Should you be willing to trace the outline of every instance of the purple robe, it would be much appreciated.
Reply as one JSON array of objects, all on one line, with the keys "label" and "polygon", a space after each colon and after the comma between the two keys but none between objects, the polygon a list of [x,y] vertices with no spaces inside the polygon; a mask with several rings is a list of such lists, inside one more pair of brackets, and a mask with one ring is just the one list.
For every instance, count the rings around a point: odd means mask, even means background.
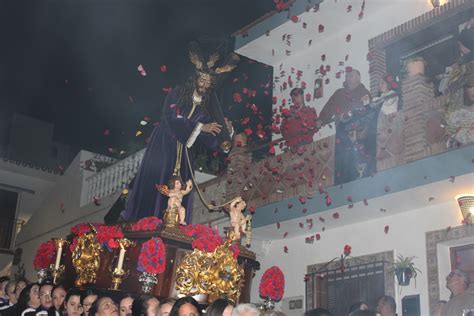
[{"label": "purple robe", "polygon": [[[213,121],[209,115],[198,104],[190,119],[186,118],[191,110],[192,105],[181,108],[176,104],[178,99],[178,89],[174,89],[165,99],[161,124],[154,128],[151,137],[132,187],[123,216],[125,220],[132,221],[153,215],[162,219],[167,206],[168,198],[157,190],[156,185],[167,184],[173,173],[177,155],[177,140],[183,144],[183,152],[181,162],[181,179],[185,182],[191,178],[191,172],[195,171],[189,169],[185,152],[186,144],[198,122],[205,124]],[[201,132],[196,138],[212,150],[220,150],[217,137],[207,133]],[[190,223],[193,200],[193,191],[184,197],[182,204],[186,209],[186,222]],[[193,166],[193,157],[192,150],[188,149],[191,166]]]}]

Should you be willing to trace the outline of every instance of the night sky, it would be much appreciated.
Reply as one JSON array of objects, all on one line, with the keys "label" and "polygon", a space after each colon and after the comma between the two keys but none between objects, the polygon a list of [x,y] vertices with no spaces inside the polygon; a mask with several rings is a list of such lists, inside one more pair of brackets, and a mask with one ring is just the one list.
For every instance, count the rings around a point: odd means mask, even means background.
[{"label": "night sky", "polygon": [[[1,0],[0,5],[0,36],[1,40],[0,57],[0,105],[3,110],[22,113],[55,124],[55,141],[97,152],[106,153],[109,147],[126,150],[132,152],[144,146],[144,140],[151,126],[144,130],[144,137],[135,137],[136,131],[140,129],[139,122],[146,116],[150,117],[152,122],[159,119],[162,103],[166,94],[162,88],[174,86],[188,76],[193,69],[187,58],[186,44],[191,40],[203,36],[224,38],[268,12],[274,9],[273,0],[241,0],[237,1],[217,0],[175,0],[171,1],[149,0]],[[141,76],[137,69],[140,64],[144,66],[148,76]],[[160,65],[167,65],[167,73],[160,72]],[[110,135],[104,135],[104,130],[110,130]]]}]

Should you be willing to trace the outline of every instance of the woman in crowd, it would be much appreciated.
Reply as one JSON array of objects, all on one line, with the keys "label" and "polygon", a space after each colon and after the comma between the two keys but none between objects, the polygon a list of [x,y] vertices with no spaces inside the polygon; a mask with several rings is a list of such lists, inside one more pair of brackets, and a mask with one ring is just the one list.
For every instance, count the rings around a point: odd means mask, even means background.
[{"label": "woman in crowd", "polygon": [[18,302],[15,305],[1,312],[2,316],[8,316],[12,315],[17,316],[34,316],[36,313],[36,309],[40,306],[39,291],[39,286],[37,283],[33,283],[26,286],[21,292],[18,298]]},{"label": "woman in crowd", "polygon": [[5,292],[6,290],[7,301],[0,304],[0,311],[8,308],[13,305],[17,303],[17,299],[15,293],[16,283],[18,283],[14,280],[12,280],[7,283]]},{"label": "woman in crowd", "polygon": [[119,315],[118,310],[118,308],[115,302],[109,297],[101,297],[96,301],[94,302],[89,311],[89,316],[117,316]]},{"label": "woman in crowd", "polygon": [[128,316],[132,315],[132,307],[134,299],[134,298],[131,294],[127,293],[124,297],[121,298],[119,306],[119,315],[122,316]]},{"label": "woman in crowd", "polygon": [[53,306],[52,297],[52,293],[53,285],[50,283],[44,282],[46,283],[41,284],[39,288],[39,292],[40,306],[37,310],[37,316],[42,315],[47,315],[48,313],[47,311]]},{"label": "woman in crowd", "polygon": [[148,295],[141,295],[133,301],[132,308],[132,315],[141,316],[154,316],[158,313],[158,309],[160,302],[154,296]]},{"label": "woman in crowd", "polygon": [[1,277],[0,278],[0,305],[5,305],[3,304],[8,303],[8,298],[6,292],[6,287],[10,280],[10,278],[5,276]]},{"label": "woman in crowd", "polygon": [[81,293],[81,303],[83,310],[83,314],[84,316],[88,316],[89,311],[93,303],[97,300],[98,296],[92,289],[87,289]]},{"label": "woman in crowd", "polygon": [[206,310],[206,316],[231,316],[234,307],[233,306],[228,300],[224,299],[217,299],[211,304],[210,304]]},{"label": "woman in crowd", "polygon": [[171,310],[169,315],[172,316],[202,316],[202,312],[201,308],[199,304],[194,298],[187,296],[185,297],[179,298],[173,306]]},{"label": "woman in crowd", "polygon": [[17,301],[19,298],[20,294],[22,291],[30,282],[24,278],[21,278],[17,280],[15,288],[15,294]]},{"label": "woman in crowd", "polygon": [[171,298],[167,298],[160,303],[159,310],[159,316],[169,316],[171,310],[176,301],[175,299]]},{"label": "woman in crowd", "polygon": [[64,309],[65,313],[63,313],[63,315],[72,316],[79,316],[83,313],[83,309],[81,305],[81,294],[80,290],[76,289],[70,289],[67,293],[64,302]]},{"label": "woman in crowd", "polygon": [[59,315],[63,312],[64,308],[63,305],[65,298],[66,294],[66,290],[62,284],[58,284],[53,287],[52,292],[52,299],[53,305],[48,311],[48,315],[52,316]]}]

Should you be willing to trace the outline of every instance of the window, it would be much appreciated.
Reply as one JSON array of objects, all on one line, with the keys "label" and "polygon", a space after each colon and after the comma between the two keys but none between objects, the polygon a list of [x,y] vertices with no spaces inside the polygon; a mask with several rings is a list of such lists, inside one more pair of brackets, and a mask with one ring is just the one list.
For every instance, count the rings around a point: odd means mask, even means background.
[{"label": "window", "polygon": [[474,243],[466,245],[455,247],[450,248],[451,268],[452,270],[456,269],[460,269],[465,271],[470,274],[470,283],[474,282]]},{"label": "window", "polygon": [[328,309],[335,315],[346,315],[351,305],[354,303],[362,301],[367,303],[371,306],[375,306],[378,298],[385,294],[385,272],[387,263],[383,261],[370,262],[372,263],[347,266],[343,270],[340,268],[330,270],[326,270],[308,275],[309,278],[306,284],[306,309],[310,310],[318,307],[322,307]]}]

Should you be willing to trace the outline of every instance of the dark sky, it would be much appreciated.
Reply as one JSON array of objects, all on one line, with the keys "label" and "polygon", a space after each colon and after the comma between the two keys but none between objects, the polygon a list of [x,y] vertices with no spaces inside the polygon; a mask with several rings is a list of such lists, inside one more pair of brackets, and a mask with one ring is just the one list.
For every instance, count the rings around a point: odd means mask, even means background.
[{"label": "dark sky", "polygon": [[[273,0],[171,0],[167,1],[155,0],[0,0],[0,105],[3,110],[19,112],[55,124],[55,141],[98,152],[105,152],[108,147],[143,147],[143,142],[134,135],[143,116],[149,116],[154,120],[158,119],[165,94],[161,88],[175,85],[188,75],[192,68],[187,59],[186,44],[191,40],[202,36],[225,37],[273,9]],[[143,65],[147,73],[146,77],[141,76],[137,70],[139,64]],[[168,65],[167,73],[160,72],[160,65]],[[105,129],[110,129],[110,136],[102,135]]]}]

